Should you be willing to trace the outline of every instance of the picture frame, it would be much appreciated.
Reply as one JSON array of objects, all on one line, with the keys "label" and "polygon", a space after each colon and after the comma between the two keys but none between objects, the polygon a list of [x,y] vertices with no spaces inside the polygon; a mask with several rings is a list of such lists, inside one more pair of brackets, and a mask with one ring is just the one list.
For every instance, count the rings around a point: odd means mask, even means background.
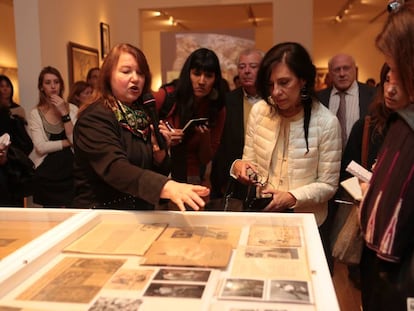
[{"label": "picture frame", "polygon": [[108,24],[101,22],[100,24],[100,28],[101,46],[101,56],[103,60],[107,55],[109,53],[110,47],[110,28]]},{"label": "picture frame", "polygon": [[329,72],[328,68],[316,68],[315,85],[315,91],[319,91],[329,86],[328,84],[327,86],[327,82],[329,82],[329,78],[326,76],[330,73]]},{"label": "picture frame", "polygon": [[86,81],[87,74],[90,68],[99,67],[99,53],[98,49],[93,48],[78,44],[73,42],[68,42],[68,58],[69,86],[75,82],[81,80]]}]

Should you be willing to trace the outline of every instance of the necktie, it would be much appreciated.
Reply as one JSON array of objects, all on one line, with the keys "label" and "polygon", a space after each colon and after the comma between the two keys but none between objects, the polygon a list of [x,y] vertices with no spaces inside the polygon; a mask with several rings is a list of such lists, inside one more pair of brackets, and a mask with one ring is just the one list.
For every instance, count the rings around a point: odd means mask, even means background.
[{"label": "necktie", "polygon": [[339,121],[341,126],[342,138],[342,144],[343,148],[345,147],[347,140],[346,118],[346,103],[345,98],[346,92],[338,92],[338,94],[340,98],[339,106],[337,112],[337,117]]}]

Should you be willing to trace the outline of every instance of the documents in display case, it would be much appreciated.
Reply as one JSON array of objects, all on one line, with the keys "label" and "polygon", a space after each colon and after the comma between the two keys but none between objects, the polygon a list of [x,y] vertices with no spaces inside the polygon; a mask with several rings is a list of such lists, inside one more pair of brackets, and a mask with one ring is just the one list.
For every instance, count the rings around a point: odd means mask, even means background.
[{"label": "documents in display case", "polygon": [[328,269],[315,220],[312,214],[193,212],[152,211],[145,212],[90,210],[71,217],[59,225],[59,236],[51,240],[46,239],[44,234],[35,240],[48,246],[35,253],[31,250],[20,255],[27,264],[23,267],[15,267],[16,272],[0,279],[0,310],[122,310],[217,310],[240,311],[244,310],[265,311],[298,310],[340,310]]},{"label": "documents in display case", "polygon": [[21,208],[0,208],[0,261],[17,250],[24,246],[44,233],[48,231],[75,214],[72,212],[61,212],[63,211],[46,213],[37,209],[25,210],[23,213]]}]

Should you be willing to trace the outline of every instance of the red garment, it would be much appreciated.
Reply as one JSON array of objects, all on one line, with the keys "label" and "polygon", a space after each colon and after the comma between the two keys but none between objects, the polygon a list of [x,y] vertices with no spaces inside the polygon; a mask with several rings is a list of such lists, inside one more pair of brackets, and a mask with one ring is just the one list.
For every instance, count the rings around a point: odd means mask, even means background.
[{"label": "red garment", "polygon": [[[187,176],[200,176],[200,168],[202,164],[206,164],[208,163],[202,163],[199,156],[200,140],[200,136],[198,133],[194,132],[189,139],[185,142],[186,146]],[[210,143],[212,154],[214,156],[219,146],[224,125],[225,117],[225,108],[223,107],[218,113],[214,127],[210,128],[211,145]],[[206,99],[198,103],[198,110],[195,114],[195,117],[209,117],[209,100]],[[178,115],[173,116],[176,105],[174,104],[166,119],[174,128],[181,128]],[[161,89],[153,94],[156,101],[156,106],[158,112],[165,100],[166,95],[165,90]],[[172,166],[177,165],[177,159],[173,161]],[[212,160],[212,156],[211,158],[208,160]]]}]

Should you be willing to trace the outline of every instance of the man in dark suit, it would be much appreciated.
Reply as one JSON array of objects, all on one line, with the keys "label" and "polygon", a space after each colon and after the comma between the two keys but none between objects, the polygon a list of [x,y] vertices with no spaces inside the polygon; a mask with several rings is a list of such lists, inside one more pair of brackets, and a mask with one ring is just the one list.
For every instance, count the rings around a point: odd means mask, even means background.
[{"label": "man in dark suit", "polygon": [[[355,121],[366,116],[368,112],[368,108],[374,97],[376,89],[365,84],[358,82],[356,78],[357,70],[355,61],[352,56],[345,54],[337,54],[329,61],[328,66],[329,74],[332,82],[332,86],[317,92],[317,96],[321,103],[328,107],[332,113],[336,114],[346,135],[343,136],[343,150]],[[339,220],[335,220],[335,217],[343,217],[341,212],[336,216],[339,207],[334,198],[342,198],[342,190],[340,187],[337,193],[329,202],[328,218],[320,229],[326,240],[330,241],[333,230],[332,226]],[[349,267],[349,277],[356,287],[359,287],[359,278],[358,267],[355,268]],[[333,258],[327,255],[328,264],[332,274],[333,272]],[[343,113],[343,118],[339,115],[340,103],[345,104],[345,113]],[[326,249],[325,254],[331,254],[331,250]],[[345,102],[341,102],[341,92]],[[345,208],[350,209],[349,205]]]},{"label": "man in dark suit", "polygon": [[[255,85],[257,72],[261,61],[264,55],[262,51],[254,49],[249,49],[240,53],[238,61],[238,75],[242,86],[226,94],[226,119],[219,148],[212,163],[212,168],[210,177],[211,183],[211,191],[210,198],[214,199],[223,197],[229,185],[230,177],[229,171],[233,161],[242,157],[244,145],[245,131],[248,116],[252,106],[261,99],[257,94]],[[247,191],[246,186],[242,185],[235,181],[233,181],[234,188],[232,197],[241,199],[245,198]]]},{"label": "man in dark suit", "polygon": [[343,126],[346,128],[346,137],[349,137],[350,132],[354,123],[360,118],[362,118],[367,114],[369,106],[375,94],[375,88],[359,82],[356,79],[357,70],[355,61],[352,56],[345,54],[338,54],[331,58],[328,64],[329,75],[332,81],[332,86],[322,90],[317,93],[317,97],[324,105],[330,109],[332,113],[337,114],[340,101],[340,93],[345,91],[346,113],[346,125]]}]

